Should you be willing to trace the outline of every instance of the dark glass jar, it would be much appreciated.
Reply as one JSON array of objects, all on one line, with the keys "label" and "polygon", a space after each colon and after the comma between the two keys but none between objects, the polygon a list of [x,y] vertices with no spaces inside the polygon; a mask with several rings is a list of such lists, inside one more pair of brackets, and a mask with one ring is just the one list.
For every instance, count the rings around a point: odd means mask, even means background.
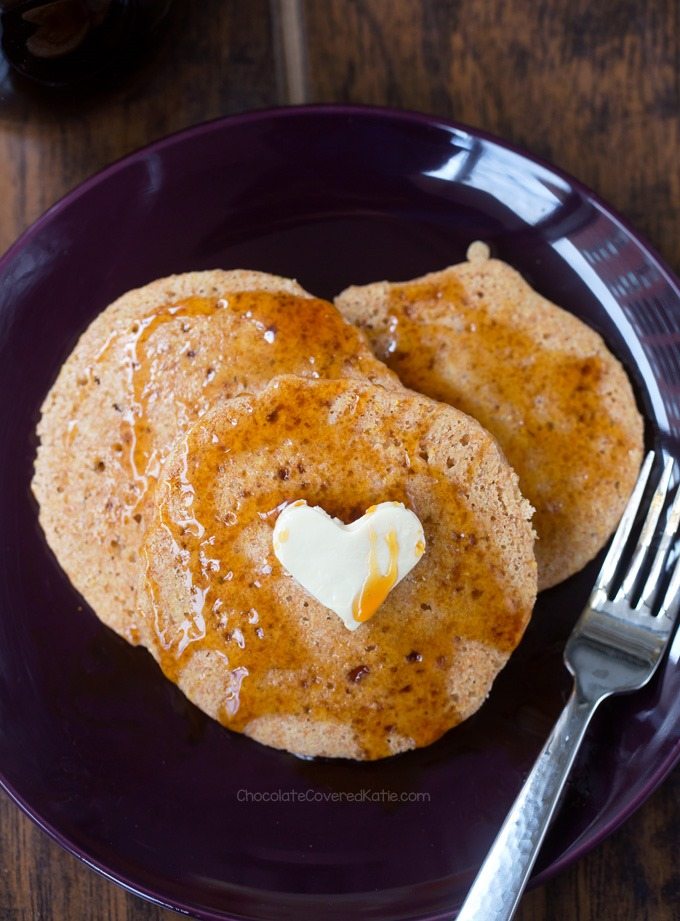
[{"label": "dark glass jar", "polygon": [[1,50],[13,68],[27,78],[50,86],[66,86],[100,76],[128,63],[149,41],[169,10],[172,0],[0,0]]}]

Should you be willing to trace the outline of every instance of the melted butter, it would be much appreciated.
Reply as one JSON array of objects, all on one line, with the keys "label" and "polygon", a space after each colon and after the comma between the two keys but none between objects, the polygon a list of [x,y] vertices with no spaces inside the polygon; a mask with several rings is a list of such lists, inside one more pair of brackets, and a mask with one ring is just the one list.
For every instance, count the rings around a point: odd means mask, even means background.
[{"label": "melted butter", "polygon": [[[167,677],[177,682],[192,656],[209,651],[220,660],[228,695],[218,717],[228,727],[242,731],[257,716],[290,714],[354,726],[366,758],[389,755],[388,736],[395,731],[424,746],[460,720],[449,686],[458,641],[473,639],[508,653],[515,646],[529,615],[509,589],[493,537],[469,506],[463,493],[421,459],[425,423],[402,432],[399,415],[380,419],[379,432],[362,433],[357,423],[366,408],[366,394],[328,425],[329,406],[339,384],[319,382],[310,392],[290,380],[279,384],[280,399],[253,400],[252,411],[220,419],[217,443],[201,436],[200,423],[188,436],[187,464],[173,479],[161,526],[167,529],[165,554],[146,554],[158,659]],[[402,502],[419,516],[425,529],[428,550],[412,573],[386,597],[377,613],[352,633],[285,575],[271,548],[274,518],[290,499],[300,496],[346,522],[356,519],[369,505],[388,500]],[[184,587],[182,598],[201,598],[200,623],[184,602],[160,590],[170,568]],[[371,611],[391,575],[367,587],[362,611]],[[187,511],[204,529],[184,527]],[[187,612],[195,626],[190,635],[186,627]],[[206,566],[206,552],[218,564]],[[348,466],[347,456],[361,459]]]},{"label": "melted butter", "polygon": [[97,355],[89,374],[94,377],[97,363],[121,362],[125,370],[126,396],[121,398],[121,430],[118,437],[123,449],[118,457],[132,484],[123,507],[127,519],[136,510],[155,481],[177,434],[183,433],[218,400],[261,387],[277,374],[297,374],[310,378],[347,376],[352,370],[358,376],[380,374],[375,362],[361,343],[356,329],[344,321],[327,301],[288,294],[258,291],[234,293],[225,298],[190,296],[178,303],[161,305],[123,330],[113,331]]},{"label": "melted butter", "polygon": [[[390,530],[385,538],[389,553],[388,570],[384,573],[380,570],[377,551],[377,534],[372,528],[369,532],[370,549],[368,565],[369,569],[368,575],[360,593],[353,603],[353,615],[355,620],[363,623],[371,618],[382,604],[397,580],[399,547],[396,532]],[[371,512],[370,508],[367,513]]]},{"label": "melted butter", "polygon": [[[377,355],[397,373],[405,385],[469,413],[495,436],[518,474],[522,491],[536,509],[533,524],[539,536],[537,556],[557,554],[577,524],[586,481],[591,492],[618,477],[617,470],[627,467],[627,455],[638,450],[635,433],[609,414],[602,396],[607,391],[606,366],[598,355],[578,356],[544,346],[539,337],[517,325],[510,302],[492,314],[482,299],[467,291],[458,279],[451,277],[441,284],[418,282],[393,287],[383,329],[368,330]],[[456,349],[452,368],[451,350]]]}]

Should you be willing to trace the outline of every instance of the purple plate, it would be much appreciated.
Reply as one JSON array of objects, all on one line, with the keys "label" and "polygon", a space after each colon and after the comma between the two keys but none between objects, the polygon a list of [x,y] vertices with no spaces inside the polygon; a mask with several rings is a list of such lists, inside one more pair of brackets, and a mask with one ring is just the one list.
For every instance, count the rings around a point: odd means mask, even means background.
[{"label": "purple plate", "polygon": [[[428,748],[371,764],[300,760],[226,731],[199,712],[164,678],[144,649],[130,647],[101,624],[75,593],[44,543],[30,489],[39,405],[80,333],[97,313],[124,291],[175,271],[243,267],[297,277],[308,290],[329,298],[350,283],[412,277],[462,259],[470,240],[484,239],[540,291],[599,330],[630,372],[647,424],[648,442],[678,452],[680,429],[679,284],[646,244],[586,188],[558,171],[480,132],[419,115],[363,108],[312,107],[252,113],[198,126],[131,155],[84,183],[41,218],[0,260],[0,769],[4,786],[24,810],[65,847],[117,882],[161,904],[211,919],[371,918],[386,921],[451,917],[568,694],[569,680],[561,664],[562,645],[587,595],[598,564],[541,596],[529,631],[479,714]],[[671,659],[645,691],[606,703],[591,727],[558,819],[550,832],[535,879],[544,880],[594,846],[646,798],[680,757],[680,641],[676,639]]]}]

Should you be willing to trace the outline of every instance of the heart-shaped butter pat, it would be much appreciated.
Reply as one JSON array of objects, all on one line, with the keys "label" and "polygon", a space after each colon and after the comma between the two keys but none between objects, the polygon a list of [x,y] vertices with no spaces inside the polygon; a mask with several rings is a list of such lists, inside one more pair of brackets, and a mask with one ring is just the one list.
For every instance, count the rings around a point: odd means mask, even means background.
[{"label": "heart-shaped butter pat", "polygon": [[336,613],[348,629],[353,630],[372,617],[389,593],[412,569],[425,551],[425,540],[422,526],[417,516],[400,502],[384,502],[371,507],[360,519],[348,525],[330,516],[319,506],[310,507],[303,499],[288,506],[280,513],[273,531],[274,553],[283,566],[302,587],[322,604]]}]

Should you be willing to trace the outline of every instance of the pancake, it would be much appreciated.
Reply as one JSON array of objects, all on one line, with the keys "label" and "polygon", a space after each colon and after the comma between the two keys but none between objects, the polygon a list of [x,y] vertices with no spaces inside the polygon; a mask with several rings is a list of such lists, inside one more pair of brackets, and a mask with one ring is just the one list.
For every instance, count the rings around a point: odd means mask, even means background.
[{"label": "pancake", "polygon": [[539,590],[555,585],[582,568],[598,552],[616,526],[635,481],[643,452],[643,422],[625,371],[595,331],[533,290],[514,269],[500,260],[488,258],[488,247],[476,242],[468,252],[468,261],[405,283],[384,282],[347,288],[335,300],[343,315],[366,332],[377,356],[395,370],[405,385],[471,414],[497,438],[509,461],[519,475],[520,489],[535,509]]},{"label": "pancake", "polygon": [[[308,380],[282,376],[256,395],[237,396],[206,414],[177,444],[156,490],[157,512],[146,538],[138,620],[144,641],[168,676],[204,711],[227,726],[268,745],[306,755],[372,759],[428,744],[476,711],[486,697],[494,678],[522,637],[536,597],[536,575],[530,507],[519,491],[516,477],[492,437],[471,417],[420,395],[350,380]],[[349,524],[370,507],[384,501],[401,501],[419,517],[425,532],[426,552],[372,616],[353,631],[295,582],[280,564],[272,548],[273,529],[282,507],[301,498]]]},{"label": "pancake", "polygon": [[133,618],[138,571],[138,553],[150,509],[151,491],[174,440],[218,400],[264,386],[275,374],[292,373],[308,377],[356,377],[399,387],[396,377],[374,357],[362,333],[345,321],[331,304],[312,297],[293,281],[252,271],[214,271],[172,276],[123,295],[96,318],[78,342],[42,406],[33,490],[40,505],[40,521],[51,547],[68,576],[103,621],[131,642],[139,641]]}]

